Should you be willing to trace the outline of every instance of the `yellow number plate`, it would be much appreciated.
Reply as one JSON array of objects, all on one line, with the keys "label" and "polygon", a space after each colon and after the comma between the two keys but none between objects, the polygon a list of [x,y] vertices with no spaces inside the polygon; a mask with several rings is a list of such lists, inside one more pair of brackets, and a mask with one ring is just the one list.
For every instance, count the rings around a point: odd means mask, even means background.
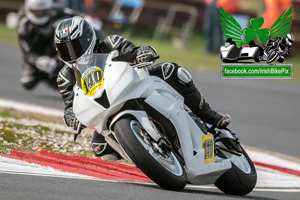
[{"label": "yellow number plate", "polygon": [[94,66],[89,68],[82,74],[81,81],[81,83],[84,94],[90,97],[92,97],[98,90],[102,88],[104,81],[104,74],[100,67]]},{"label": "yellow number plate", "polygon": [[204,162],[205,164],[209,163],[213,163],[215,162],[214,155],[214,143],[212,134],[206,134],[208,135],[204,135],[201,137],[202,141],[202,147],[204,151]]}]

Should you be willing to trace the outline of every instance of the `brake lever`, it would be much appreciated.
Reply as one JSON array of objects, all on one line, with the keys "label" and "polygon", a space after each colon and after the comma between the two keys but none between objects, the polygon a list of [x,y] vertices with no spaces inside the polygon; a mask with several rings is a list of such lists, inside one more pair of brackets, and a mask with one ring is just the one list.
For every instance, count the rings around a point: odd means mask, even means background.
[{"label": "brake lever", "polygon": [[154,55],[156,56],[151,56],[153,57],[149,60],[153,61],[160,58],[160,56],[158,55]]}]

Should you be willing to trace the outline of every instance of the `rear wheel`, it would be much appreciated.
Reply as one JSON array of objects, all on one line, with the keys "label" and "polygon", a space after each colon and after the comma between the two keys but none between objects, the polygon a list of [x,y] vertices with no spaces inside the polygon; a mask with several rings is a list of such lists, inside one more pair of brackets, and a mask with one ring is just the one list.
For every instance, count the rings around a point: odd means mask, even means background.
[{"label": "rear wheel", "polygon": [[222,191],[227,194],[234,195],[245,195],[251,192],[254,188],[256,184],[257,178],[256,170],[253,163],[249,157],[244,149],[239,145],[242,151],[242,155],[238,156],[224,151],[218,153],[220,157],[226,158],[230,159],[232,164],[232,168],[228,171],[224,173],[221,177],[219,177],[215,183],[215,187],[216,186]]},{"label": "rear wheel", "polygon": [[186,183],[186,174],[181,164],[170,148],[166,145],[157,143],[153,140],[151,138],[139,122],[134,118],[130,116],[126,116],[117,121],[114,126],[114,131],[119,142],[130,158],[136,165],[140,169],[152,180],[164,189],[177,191],[181,190],[185,187]]}]

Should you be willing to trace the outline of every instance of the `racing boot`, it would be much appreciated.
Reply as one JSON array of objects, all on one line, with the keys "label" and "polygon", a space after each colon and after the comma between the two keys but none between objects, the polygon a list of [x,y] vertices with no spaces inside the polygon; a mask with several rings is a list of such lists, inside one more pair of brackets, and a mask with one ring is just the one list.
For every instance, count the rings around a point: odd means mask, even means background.
[{"label": "racing boot", "polygon": [[185,94],[184,96],[185,100],[185,104],[190,108],[192,112],[202,119],[205,122],[213,125],[217,127],[218,128],[222,128],[222,129],[227,127],[231,121],[231,117],[227,114],[226,115],[218,112],[212,109],[208,103],[205,100],[203,96],[199,91],[194,85],[193,82],[190,88],[190,92]]},{"label": "racing boot", "polygon": [[95,131],[93,136],[92,143],[92,148],[96,156],[101,158],[104,161],[110,162],[114,162],[122,158],[121,157],[112,147],[111,148],[105,140],[103,135]]}]

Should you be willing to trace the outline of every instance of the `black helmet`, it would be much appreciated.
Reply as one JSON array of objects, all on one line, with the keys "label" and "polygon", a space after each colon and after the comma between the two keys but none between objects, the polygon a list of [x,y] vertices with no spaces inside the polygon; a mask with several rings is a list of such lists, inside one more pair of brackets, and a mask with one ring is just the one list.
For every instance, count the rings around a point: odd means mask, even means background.
[{"label": "black helmet", "polygon": [[56,48],[62,60],[67,63],[73,63],[81,58],[86,55],[91,54],[92,55],[96,40],[96,36],[94,30],[86,20],[79,16],[75,16],[75,17],[64,20],[60,22],[56,28],[55,33],[55,37],[54,39]]}]

